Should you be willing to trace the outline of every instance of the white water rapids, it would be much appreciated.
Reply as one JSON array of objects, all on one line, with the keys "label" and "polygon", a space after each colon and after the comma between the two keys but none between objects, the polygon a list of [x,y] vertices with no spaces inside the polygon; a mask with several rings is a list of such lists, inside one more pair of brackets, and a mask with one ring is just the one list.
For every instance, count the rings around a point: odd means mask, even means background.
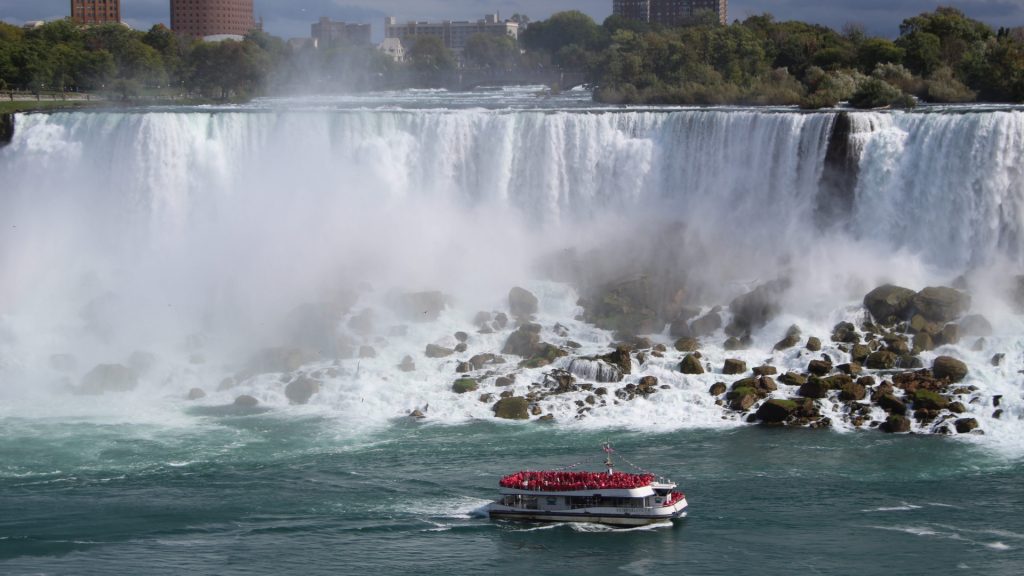
[{"label": "white water rapids", "polygon": [[[159,363],[125,404],[133,407],[179,399],[192,386],[207,389],[210,404],[229,402],[240,391],[216,392],[218,382],[256,348],[278,345],[282,318],[302,303],[330,301],[345,288],[364,295],[352,313],[385,300],[391,290],[442,290],[453,299],[439,321],[369,338],[379,357],[347,362],[307,409],[339,410],[352,419],[385,420],[429,403],[431,419],[491,418],[489,405],[449,393],[455,361],[422,358],[428,342],[451,343],[455,330],[475,331],[471,321],[477,310],[504,310],[509,287],[525,285],[540,297],[545,340],[558,343],[552,327],[560,321],[587,353],[604,351],[612,335],[578,321],[577,294],[535,265],[543,257],[572,247],[604,278],[651,266],[683,270],[692,305],[721,305],[756,284],[782,276],[794,281],[781,317],[754,335],[755,349],[738,354],[751,362],[804,368],[808,359],[797,351],[772,355],[771,346],[793,322],[825,340],[836,321],[861,318],[859,302],[873,287],[888,281],[918,289],[966,275],[978,312],[986,314],[997,331],[978,352],[969,343],[943,350],[965,359],[985,399],[970,409],[993,438],[1009,441],[1022,429],[1020,375],[1024,359],[1024,322],[1003,299],[1012,276],[1024,271],[1024,111],[852,113],[860,173],[849,213],[820,223],[815,207],[831,193],[820,185],[835,115],[753,110],[567,111],[281,109],[19,115],[14,140],[0,155],[0,411],[48,412],[94,364],[122,362],[135,350],[151,351]],[[673,428],[724,424],[706,388],[721,376],[683,377],[668,358],[643,369],[673,387],[648,399],[607,407],[586,420],[589,425]],[[284,410],[287,402],[271,378],[242,390]],[[470,352],[499,351],[507,334],[473,335]],[[707,341],[705,354],[713,365],[726,356],[719,335]],[[1005,396],[1002,420],[991,419],[990,396]],[[409,376],[394,368],[409,353],[419,369]],[[577,406],[568,401],[551,412],[570,422]],[[72,355],[74,367],[53,368],[53,354]],[[381,325],[403,323],[378,306]],[[73,411],[93,400],[68,399],[64,409]],[[998,351],[1008,358],[998,369],[987,362]],[[106,398],[95,405],[116,407],[121,400]]]}]

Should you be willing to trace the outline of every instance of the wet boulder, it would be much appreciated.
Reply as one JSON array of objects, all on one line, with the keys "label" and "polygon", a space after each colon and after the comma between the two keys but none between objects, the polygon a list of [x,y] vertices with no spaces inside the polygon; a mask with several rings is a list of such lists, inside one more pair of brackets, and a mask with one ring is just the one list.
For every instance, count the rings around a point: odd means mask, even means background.
[{"label": "wet boulder", "polygon": [[815,352],[819,352],[822,348],[822,344],[820,339],[812,336],[808,338],[805,347],[808,351]]},{"label": "wet boulder", "polygon": [[899,356],[892,352],[883,350],[871,353],[865,360],[865,365],[868,369],[877,370],[890,370],[896,368],[899,360]]},{"label": "wet boulder", "polygon": [[940,356],[933,361],[932,372],[935,378],[948,380],[949,382],[954,383],[962,381],[968,375],[968,368],[964,362],[948,356]]},{"label": "wet boulder", "polygon": [[726,375],[736,375],[745,373],[747,370],[747,366],[744,361],[736,359],[726,359],[723,366],[722,373]]},{"label": "wet boulder", "polygon": [[823,378],[812,376],[808,381],[799,388],[798,394],[802,397],[816,399],[826,398],[831,388],[831,382]]},{"label": "wet boulder", "polygon": [[454,350],[434,344],[428,344],[425,348],[425,354],[427,358],[444,358],[455,354]]},{"label": "wet boulder", "polygon": [[129,367],[119,364],[102,364],[96,366],[82,378],[78,391],[80,394],[99,395],[109,392],[126,392],[134,390],[138,384],[138,374]]},{"label": "wet boulder", "polygon": [[982,337],[991,336],[993,332],[993,328],[990,322],[984,316],[976,314],[972,314],[962,318],[959,323],[959,334],[962,336],[971,336]]},{"label": "wet boulder", "polygon": [[320,391],[320,382],[306,376],[300,376],[287,385],[285,389],[285,394],[290,403],[302,405],[307,404],[311,397]]},{"label": "wet boulder", "polygon": [[524,397],[509,397],[500,399],[492,408],[497,418],[513,420],[529,420],[529,401]]},{"label": "wet boulder", "polygon": [[713,396],[719,396],[727,392],[727,385],[723,382],[715,382],[709,389],[709,394]]},{"label": "wet boulder", "polygon": [[925,319],[932,322],[944,323],[954,321],[969,309],[971,301],[970,296],[953,288],[943,287],[927,287],[916,294],[913,299],[913,306]]},{"label": "wet boulder", "polygon": [[259,405],[259,401],[255,397],[248,395],[243,395],[236,397],[232,406],[239,408],[254,408]]},{"label": "wet boulder", "polygon": [[694,375],[699,375],[704,373],[705,371],[702,365],[699,357],[692,353],[684,357],[680,364],[680,370],[683,374]]},{"label": "wet boulder", "polygon": [[190,401],[194,401],[202,399],[206,397],[205,391],[200,388],[191,388],[186,398]]},{"label": "wet boulder", "polygon": [[748,387],[742,387],[734,389],[728,393],[727,398],[730,408],[737,411],[747,411],[758,401],[759,397],[755,389]]},{"label": "wet boulder", "polygon": [[734,299],[730,304],[729,308],[733,315],[733,319],[726,331],[730,335],[737,336],[751,332],[764,326],[781,312],[781,301],[786,291],[790,288],[791,282],[786,279],[778,279],[759,286],[750,292]]},{"label": "wet boulder", "polygon": [[782,351],[796,346],[800,343],[802,334],[800,328],[794,324],[787,331],[786,335],[778,342],[774,346],[774,351]]},{"label": "wet boulder", "polygon": [[680,352],[696,352],[699,348],[699,341],[694,338],[680,338],[675,343],[675,349]]},{"label": "wet boulder", "polygon": [[537,313],[539,308],[539,301],[535,295],[526,289],[519,287],[514,287],[510,290],[508,298],[509,304],[509,309],[513,317],[521,319],[526,319],[531,317]]},{"label": "wet boulder", "polygon": [[902,415],[896,414],[892,414],[881,424],[880,429],[885,432],[890,433],[909,433],[911,429],[911,423],[909,419]]},{"label": "wet boulder", "polygon": [[912,308],[915,292],[909,289],[898,286],[887,284],[871,291],[864,297],[864,305],[875,321],[884,325],[891,325],[906,318]]},{"label": "wet boulder", "polygon": [[406,355],[398,366],[399,370],[403,372],[412,372],[416,370],[416,366],[414,360],[410,355]]},{"label": "wet boulder", "polygon": [[510,354],[520,356],[526,358],[533,356],[535,349],[540,345],[541,341],[540,333],[542,328],[539,324],[527,323],[522,325],[509,336],[502,350],[502,354]]},{"label": "wet boulder", "polygon": [[660,332],[665,323],[659,320],[658,307],[658,292],[651,279],[647,276],[632,278],[602,285],[591,294],[580,301],[585,311],[584,318],[600,328],[614,331],[620,334],[631,335]]},{"label": "wet boulder", "polygon": [[479,385],[476,379],[470,378],[461,378],[453,382],[452,391],[458,394],[464,394],[478,390]]},{"label": "wet boulder", "polygon": [[812,360],[808,363],[807,372],[814,375],[820,376],[824,376],[832,372],[833,368],[832,363],[826,360]]},{"label": "wet boulder", "polygon": [[956,431],[961,434],[969,433],[978,428],[979,424],[977,420],[973,418],[964,418],[955,420]]},{"label": "wet boulder", "polygon": [[710,336],[722,327],[723,323],[721,315],[717,309],[714,309],[705,315],[695,319],[690,324],[690,329],[692,336],[699,337]]},{"label": "wet boulder", "polygon": [[792,400],[774,399],[769,399],[760,406],[756,413],[756,418],[762,422],[768,424],[780,424],[792,419],[798,408],[798,403]]}]

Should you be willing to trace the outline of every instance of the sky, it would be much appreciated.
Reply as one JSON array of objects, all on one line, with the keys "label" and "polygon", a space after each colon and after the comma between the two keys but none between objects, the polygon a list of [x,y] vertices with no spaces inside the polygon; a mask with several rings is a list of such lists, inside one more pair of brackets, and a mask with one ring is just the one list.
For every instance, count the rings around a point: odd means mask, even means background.
[{"label": "sky", "polygon": [[[311,24],[321,16],[330,16],[333,20],[373,23],[375,36],[383,35],[383,18],[389,14],[401,20],[476,20],[496,11],[507,17],[519,12],[539,21],[558,11],[576,9],[585,12],[600,22],[611,13],[612,0],[255,0],[257,18],[263,17],[266,31],[285,38],[309,36]],[[956,6],[973,18],[984,21],[994,27],[1024,27],[1024,0],[730,0],[729,17],[731,21],[766,12],[774,14],[779,21],[794,19],[824,24],[840,30],[847,23],[862,24],[871,34],[896,37],[901,19],[932,10],[939,4]],[[0,0],[0,20],[17,24],[32,20],[53,20],[69,15],[70,0]],[[158,22],[169,24],[169,0],[122,0],[123,15],[128,24],[139,29],[146,29]]]}]

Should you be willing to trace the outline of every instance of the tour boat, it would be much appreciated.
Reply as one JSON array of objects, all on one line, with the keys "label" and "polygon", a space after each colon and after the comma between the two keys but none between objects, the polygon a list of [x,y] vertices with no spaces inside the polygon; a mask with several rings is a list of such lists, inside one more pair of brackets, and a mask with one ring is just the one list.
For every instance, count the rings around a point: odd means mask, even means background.
[{"label": "tour boat", "polygon": [[[500,481],[500,498],[487,506],[488,514],[493,519],[545,522],[586,522],[622,527],[633,527],[670,521],[683,516],[688,505],[684,493],[675,490],[677,483],[657,478],[651,473],[633,474],[614,471],[610,455],[605,464],[607,472],[557,471],[523,471],[505,476]],[[610,453],[610,446],[604,449]]]}]

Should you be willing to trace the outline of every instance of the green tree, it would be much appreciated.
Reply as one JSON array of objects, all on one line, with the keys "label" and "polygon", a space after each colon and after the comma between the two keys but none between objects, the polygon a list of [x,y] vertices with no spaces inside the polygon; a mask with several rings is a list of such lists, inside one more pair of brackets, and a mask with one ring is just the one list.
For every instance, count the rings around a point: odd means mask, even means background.
[{"label": "green tree", "polygon": [[406,58],[414,69],[420,72],[441,72],[454,70],[457,65],[454,55],[444,44],[440,38],[433,36],[418,36],[415,42],[406,54]]},{"label": "green tree", "polygon": [[464,52],[466,61],[469,65],[486,68],[504,69],[515,66],[519,53],[515,40],[505,35],[483,34],[476,34],[467,39]]}]

